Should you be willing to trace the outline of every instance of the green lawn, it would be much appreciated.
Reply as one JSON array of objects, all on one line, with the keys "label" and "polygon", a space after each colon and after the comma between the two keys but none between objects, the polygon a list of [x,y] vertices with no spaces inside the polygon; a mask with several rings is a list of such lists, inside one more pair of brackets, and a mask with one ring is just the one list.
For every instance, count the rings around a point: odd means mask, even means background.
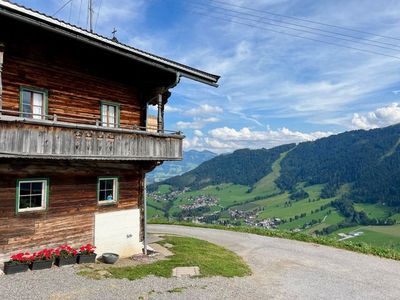
[{"label": "green lawn", "polygon": [[310,212],[319,208],[323,205],[327,204],[334,200],[334,198],[326,199],[320,199],[313,202],[309,202],[309,199],[318,199],[321,188],[322,190],[322,185],[315,185],[304,188],[305,191],[309,193],[309,197],[305,199],[297,201],[291,201],[291,206],[285,206],[285,202],[289,202],[289,196],[290,196],[287,192],[270,198],[254,202],[254,204],[260,206],[264,207],[264,211],[260,212],[259,219],[264,219],[268,218],[277,217],[286,219],[292,217],[294,219],[295,215],[299,215],[306,212],[307,216],[312,213]]},{"label": "green lawn", "polygon": [[[310,227],[302,231],[305,233],[313,233],[317,230],[321,230],[331,225],[336,224],[340,222],[345,219],[334,209],[330,207],[322,211],[312,214],[308,214],[306,217],[283,224],[279,226],[279,229],[284,230],[289,230],[299,228],[305,224],[310,223],[313,219],[317,220],[321,219],[323,221]],[[327,211],[331,211],[330,215]]]},{"label": "green lawn", "polygon": [[279,159],[276,160],[272,165],[272,172],[267,175],[260,180],[254,185],[253,190],[254,193],[275,194],[277,193],[281,190],[276,186],[275,181],[280,175],[281,167],[280,163],[287,154],[289,152],[285,152],[280,155]]},{"label": "green lawn", "polygon": [[361,236],[349,239],[348,241],[355,242],[362,242],[372,246],[387,248],[393,249],[400,250],[400,223],[395,225],[387,226],[359,226],[346,228],[335,231],[330,236],[334,238],[339,239],[338,233],[345,233],[347,234],[353,232],[364,232]]},{"label": "green lawn", "polygon": [[363,211],[369,216],[367,217],[381,219],[388,217],[389,214],[391,209],[381,204],[372,204],[360,203],[356,203],[355,202],[354,207],[356,211]]},{"label": "green lawn", "polygon": [[164,212],[161,210],[153,208],[155,207],[147,206],[147,218],[159,218],[164,216]]},{"label": "green lawn", "polygon": [[147,199],[147,203],[156,208],[160,210],[162,210],[165,204],[164,202],[156,201],[151,197],[148,197]]},{"label": "green lawn", "polygon": [[158,189],[158,192],[162,194],[166,194],[170,192],[171,190],[171,189],[170,185],[160,185]]},{"label": "green lawn", "polygon": [[[374,228],[368,228],[368,227],[362,229],[363,233],[361,236],[351,239],[354,242],[363,242],[371,245],[400,250],[400,236],[390,235],[392,234],[386,234],[382,232],[378,231]],[[399,228],[396,229],[399,230]],[[393,226],[388,226],[391,227]]]},{"label": "green lawn", "polygon": [[[125,278],[133,280],[145,277],[151,275],[162,277],[171,277],[173,268],[177,267],[194,266],[199,266],[200,270],[201,276],[217,276],[232,277],[236,276],[241,277],[251,275],[251,271],[247,264],[238,256],[234,253],[224,248],[205,241],[192,238],[170,236],[166,236],[164,241],[159,244],[171,243],[174,247],[170,249],[175,255],[165,260],[161,260],[154,263],[130,267],[116,268],[114,267],[106,269],[111,273],[112,277],[121,279]],[[82,271],[80,275],[85,275],[93,278],[93,271]]]},{"label": "green lawn", "polygon": [[337,224],[345,220],[343,219],[346,219],[335,210],[331,208],[327,209],[327,210],[331,209],[331,214],[327,215],[326,219],[321,223],[311,227],[303,232],[311,234],[318,230],[321,230],[332,225]]},{"label": "green lawn", "polygon": [[400,223],[400,213],[396,214],[395,214],[392,216],[390,218],[396,221],[398,222],[396,223]]}]

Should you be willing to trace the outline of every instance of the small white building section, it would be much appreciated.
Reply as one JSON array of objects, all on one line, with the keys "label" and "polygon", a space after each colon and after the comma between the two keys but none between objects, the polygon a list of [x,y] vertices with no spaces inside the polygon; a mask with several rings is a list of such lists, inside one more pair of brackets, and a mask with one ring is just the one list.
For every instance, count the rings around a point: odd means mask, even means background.
[{"label": "small white building section", "polygon": [[109,252],[118,254],[122,257],[128,257],[142,252],[143,244],[140,240],[140,209],[130,209],[126,210],[103,213],[97,213],[95,216],[95,228],[94,243],[97,247],[96,252],[98,255]]}]

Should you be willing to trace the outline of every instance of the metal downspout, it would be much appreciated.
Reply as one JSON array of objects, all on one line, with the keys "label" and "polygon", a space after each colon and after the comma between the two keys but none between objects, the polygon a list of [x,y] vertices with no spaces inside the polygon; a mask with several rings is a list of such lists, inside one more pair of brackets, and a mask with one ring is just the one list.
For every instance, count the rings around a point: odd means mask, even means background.
[{"label": "metal downspout", "polygon": [[[144,215],[144,233],[143,242],[144,246],[143,251],[144,249],[144,255],[148,255],[147,246],[147,198],[147,186],[146,173],[144,173],[143,188],[143,195]],[[180,81],[181,76],[180,72],[177,72],[175,82],[174,82],[169,86],[165,88],[165,91],[168,91],[170,89],[175,87]]]}]

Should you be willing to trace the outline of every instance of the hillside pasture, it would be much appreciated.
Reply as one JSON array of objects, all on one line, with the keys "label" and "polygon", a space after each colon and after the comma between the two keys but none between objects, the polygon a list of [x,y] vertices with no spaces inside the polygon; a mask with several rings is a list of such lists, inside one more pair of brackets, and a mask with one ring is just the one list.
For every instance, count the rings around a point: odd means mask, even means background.
[{"label": "hillside pasture", "polygon": [[383,219],[388,217],[390,213],[391,209],[388,207],[384,205],[380,204],[357,203],[356,204],[355,202],[354,207],[356,211],[364,211],[367,215],[370,218]]}]

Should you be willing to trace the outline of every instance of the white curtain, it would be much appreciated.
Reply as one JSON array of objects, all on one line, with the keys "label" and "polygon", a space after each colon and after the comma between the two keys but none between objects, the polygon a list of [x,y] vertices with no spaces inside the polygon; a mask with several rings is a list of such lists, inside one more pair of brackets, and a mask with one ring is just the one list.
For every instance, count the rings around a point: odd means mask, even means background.
[{"label": "white curtain", "polygon": [[33,111],[32,109],[33,114],[33,118],[37,119],[41,119],[43,118],[42,113],[43,115],[43,94],[35,93],[33,93]]}]

